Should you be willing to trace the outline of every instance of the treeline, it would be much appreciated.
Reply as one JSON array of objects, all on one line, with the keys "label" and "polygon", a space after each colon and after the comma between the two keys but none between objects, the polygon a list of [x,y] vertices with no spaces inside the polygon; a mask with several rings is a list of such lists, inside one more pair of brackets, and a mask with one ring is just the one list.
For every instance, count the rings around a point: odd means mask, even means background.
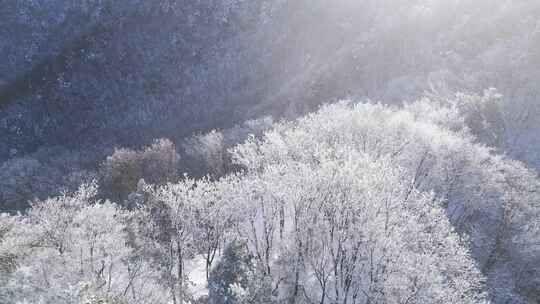
[{"label": "treeline", "polygon": [[89,147],[83,150],[66,151],[63,147],[42,148],[36,152],[26,156],[14,158],[0,164],[0,211],[12,213],[23,212],[28,208],[31,201],[43,199],[60,194],[64,191],[71,192],[76,191],[80,185],[96,180],[100,186],[99,197],[121,202],[128,198],[128,195],[136,190],[138,181],[143,179],[152,184],[160,184],[177,181],[186,173],[196,177],[208,175],[217,178],[234,169],[226,150],[243,141],[250,136],[259,136],[273,124],[271,116],[258,119],[250,120],[227,129],[191,135],[177,144],[167,139],[158,139],[148,146],[141,149],[118,148],[112,149],[103,146]]},{"label": "treeline", "polygon": [[[276,123],[260,137],[251,136],[244,143],[228,149],[226,160],[212,149],[204,149],[208,166],[215,168],[215,175],[201,178],[184,177],[171,183],[169,176],[170,163],[155,162],[155,151],[171,151],[169,141],[158,141],[153,146],[138,152],[120,150],[107,160],[103,170],[119,171],[128,183],[145,176],[147,167],[158,184],[150,185],[142,179],[138,180],[134,191],[115,203],[99,199],[97,182],[84,185],[77,191],[34,203],[26,215],[2,216],[0,252],[3,271],[0,295],[5,303],[182,303],[190,301],[208,303],[536,303],[540,293],[539,228],[536,221],[540,215],[540,181],[536,173],[479,142],[480,125],[462,115],[462,109],[475,105],[463,101],[488,100],[473,97],[437,101],[424,99],[398,108],[372,103],[343,102],[322,107],[319,111],[292,122]],[[205,262],[208,295],[196,294],[191,284],[187,265],[201,256]],[[213,132],[188,142],[215,143],[222,133]],[[158,159],[177,160],[171,152]],[[140,164],[131,169],[131,162]]]}]

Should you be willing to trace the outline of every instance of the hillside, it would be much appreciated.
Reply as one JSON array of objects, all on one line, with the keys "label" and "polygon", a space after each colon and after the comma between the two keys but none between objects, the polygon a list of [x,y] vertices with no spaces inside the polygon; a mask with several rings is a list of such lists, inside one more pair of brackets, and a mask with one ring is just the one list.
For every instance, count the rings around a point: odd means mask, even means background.
[{"label": "hillside", "polygon": [[382,2],[340,0],[329,5],[326,0],[285,2],[281,1],[205,1],[198,3],[179,1],[89,1],[84,4],[69,4],[56,0],[42,6],[29,1],[8,1],[2,10],[1,53],[4,63],[0,72],[0,133],[0,159],[25,155],[45,146],[57,145],[75,149],[95,145],[135,147],[150,143],[154,138],[166,137],[176,141],[194,132],[226,127],[263,115],[295,117],[329,100],[346,97],[369,98],[393,103],[415,100],[426,92],[450,98],[456,92],[481,94],[483,90],[494,87],[505,97],[501,108],[506,123],[505,134],[498,134],[498,145],[513,156],[536,166],[540,164],[534,151],[540,142],[538,135],[538,88],[540,56],[538,15],[540,8],[536,1],[426,1],[404,2],[387,0]]},{"label": "hillside", "polygon": [[540,8],[538,0],[84,0],[3,0],[0,11],[0,304],[423,304],[540,304]]}]

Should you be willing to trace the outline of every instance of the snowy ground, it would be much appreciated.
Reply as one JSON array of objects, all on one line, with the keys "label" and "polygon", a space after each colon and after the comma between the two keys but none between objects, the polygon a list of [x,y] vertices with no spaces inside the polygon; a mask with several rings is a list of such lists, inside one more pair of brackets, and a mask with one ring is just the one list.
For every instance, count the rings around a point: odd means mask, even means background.
[{"label": "snowy ground", "polygon": [[[186,263],[186,267],[190,284],[190,290],[196,300],[197,299],[203,297],[208,296],[208,289],[206,277],[205,263],[206,263],[204,256],[199,255],[192,260]],[[214,261],[213,265],[216,265],[218,262],[218,257]]]}]

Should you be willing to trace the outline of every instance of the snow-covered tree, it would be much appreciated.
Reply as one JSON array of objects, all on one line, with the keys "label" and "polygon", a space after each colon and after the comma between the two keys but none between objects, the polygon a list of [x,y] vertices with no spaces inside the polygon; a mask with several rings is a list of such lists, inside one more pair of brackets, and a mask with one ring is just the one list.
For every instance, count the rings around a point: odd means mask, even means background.
[{"label": "snow-covered tree", "polygon": [[[267,133],[262,141],[251,140],[235,149],[235,157],[239,163],[250,170],[261,171],[270,166],[280,166],[295,162],[317,165],[326,159],[335,160],[348,159],[350,150],[370,155],[374,160],[387,159],[394,166],[401,167],[405,174],[400,178],[408,185],[407,192],[413,193],[417,189],[428,193],[433,191],[436,198],[441,201],[452,224],[462,236],[470,235],[469,244],[476,261],[489,277],[490,290],[497,292],[496,299],[510,298],[514,301],[525,301],[520,286],[523,261],[516,256],[510,258],[505,252],[517,252],[517,238],[525,241],[523,256],[531,256],[531,249],[535,250],[540,231],[531,222],[540,210],[537,202],[535,186],[538,182],[536,175],[521,164],[497,155],[489,148],[475,143],[476,139],[467,131],[455,124],[445,125],[444,110],[425,115],[419,115],[418,106],[409,106],[405,110],[378,104],[338,104],[324,107],[319,112],[301,119],[297,122],[277,125],[273,131]],[[522,176],[518,188],[515,180],[516,176]],[[455,115],[459,114],[450,110],[446,112]],[[532,287],[529,280],[527,290]],[[492,227],[500,227],[495,232]]]},{"label": "snow-covered tree", "polygon": [[1,287],[5,303],[83,303],[92,299],[115,299],[133,303],[160,303],[161,287],[155,283],[155,273],[150,264],[138,263],[132,260],[132,249],[127,245],[126,222],[127,214],[114,204],[109,202],[97,202],[92,198],[97,194],[95,185],[81,187],[78,192],[34,203],[28,214],[15,217],[11,228],[4,236],[1,243],[2,251],[15,258],[16,267],[7,276]]},{"label": "snow-covered tree", "polygon": [[116,201],[121,202],[128,198],[129,194],[137,189],[138,182],[143,179],[147,182],[154,184],[163,184],[175,180],[177,173],[179,158],[175,146],[170,140],[164,139],[155,140],[153,144],[139,151],[135,151],[130,149],[118,149],[103,162],[101,170],[101,183],[106,196]]},{"label": "snow-covered tree", "polygon": [[350,158],[335,161],[323,160],[316,166],[289,161],[262,169],[257,175],[246,178],[240,198],[244,210],[240,233],[245,238],[261,272],[271,277],[277,298],[286,301],[329,303],[366,303],[371,302],[402,303],[406,302],[423,303],[442,302],[482,303],[482,278],[464,245],[454,231],[438,201],[432,195],[409,189],[409,184],[402,178],[403,171],[392,166],[390,162],[377,161],[364,154],[349,154]]}]

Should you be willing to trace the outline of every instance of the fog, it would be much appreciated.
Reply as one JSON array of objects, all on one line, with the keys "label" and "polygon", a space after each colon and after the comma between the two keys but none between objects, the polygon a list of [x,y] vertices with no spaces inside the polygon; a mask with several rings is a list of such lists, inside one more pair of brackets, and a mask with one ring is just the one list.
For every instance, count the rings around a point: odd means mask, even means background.
[{"label": "fog", "polygon": [[[163,186],[184,181],[188,175],[197,180],[204,177],[212,188],[219,179],[261,169],[252,163],[241,163],[254,155],[237,157],[232,151],[251,142],[250,153],[284,161],[285,177],[298,161],[265,151],[310,149],[271,137],[277,133],[286,138],[297,130],[296,122],[315,116],[319,132],[351,132],[367,130],[382,143],[380,147],[360,149],[356,141],[345,136],[343,149],[368,154],[378,166],[412,168],[417,155],[430,154],[418,163],[418,173],[427,165],[442,171],[426,177],[433,189],[423,188],[413,173],[413,187],[425,192],[435,191],[435,198],[448,201],[443,210],[466,214],[465,220],[449,216],[449,224],[465,240],[470,233],[474,243],[464,246],[475,259],[464,264],[479,269],[488,281],[487,287],[478,287],[493,303],[536,303],[540,284],[532,279],[537,272],[525,273],[515,269],[540,264],[522,251],[513,255],[510,239],[525,238],[524,225],[533,219],[538,201],[516,207],[522,214],[507,217],[520,223],[502,238],[481,243],[478,236],[489,225],[505,220],[504,205],[485,207],[497,214],[467,213],[461,203],[511,200],[514,194],[523,202],[527,188],[534,193],[540,162],[540,4],[538,0],[86,0],[3,0],[0,4],[0,210],[12,214],[28,212],[32,202],[68,194],[93,206],[93,201],[77,192],[81,185],[95,185],[95,200],[112,200],[121,210],[148,203],[164,194],[157,190],[148,192],[144,185]],[[336,125],[325,106],[343,102],[373,106],[351,121],[351,128]],[[320,174],[329,155],[340,154],[325,144],[326,137],[298,137],[323,149],[301,159],[320,159],[322,168],[305,170],[305,174]],[[509,186],[490,179],[481,191],[451,195],[456,179],[466,189],[469,176],[471,185],[499,171]],[[408,136],[425,144],[396,162],[378,158],[393,158],[409,148]],[[394,131],[386,119],[409,126],[401,133],[384,133],[383,127],[370,127],[375,124]],[[271,176],[248,176],[241,179],[276,185]],[[507,265],[490,256],[490,249],[512,262]],[[511,277],[508,290],[499,292],[505,276]],[[348,119],[354,106],[333,119]],[[445,166],[457,166],[459,173],[444,171]],[[502,194],[493,189],[507,186],[513,189]],[[398,172],[396,188],[406,187]],[[448,189],[438,184],[445,173]],[[472,271],[469,282],[482,282]],[[273,283],[280,279],[265,272]],[[424,135],[413,135],[424,126]],[[316,290],[305,297],[320,296]],[[447,143],[434,149],[430,144]],[[342,161],[338,156],[329,163]],[[291,178],[292,185],[302,182]]]}]

